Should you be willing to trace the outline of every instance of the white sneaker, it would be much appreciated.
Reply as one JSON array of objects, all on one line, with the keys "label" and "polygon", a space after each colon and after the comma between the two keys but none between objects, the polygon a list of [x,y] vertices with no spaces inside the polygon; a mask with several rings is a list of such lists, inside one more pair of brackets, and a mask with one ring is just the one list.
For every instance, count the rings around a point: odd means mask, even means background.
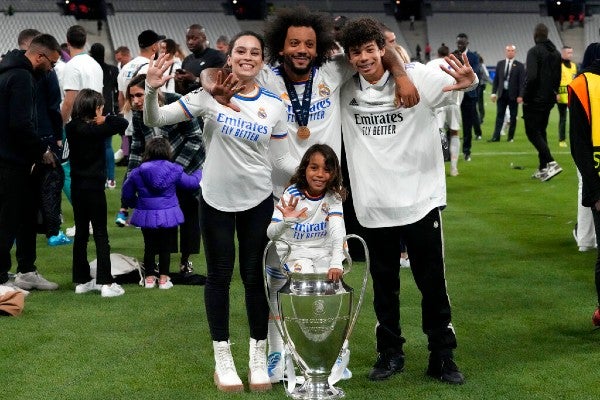
[{"label": "white sneaker", "polygon": [[409,258],[402,258],[401,256],[400,261],[400,266],[403,268],[410,268],[410,262]]},{"label": "white sneaker", "polygon": [[68,237],[74,237],[75,235],[76,230],[75,226],[71,226],[73,227],[67,228],[65,232]]},{"label": "white sneaker", "polygon": [[459,174],[458,169],[456,168],[451,168],[450,175],[451,176],[458,176]]},{"label": "white sneaker", "polygon": [[213,346],[215,362],[214,382],[219,390],[226,392],[242,392],[244,388],[243,384],[237,373],[233,358],[231,353],[229,341],[213,341]]},{"label": "white sneaker", "polygon": [[75,293],[77,294],[81,294],[86,293],[92,291],[101,291],[101,285],[97,285],[95,279],[93,279],[89,281],[89,282],[81,284],[76,285],[75,289]]},{"label": "white sneaker", "polygon": [[284,379],[284,358],[282,352],[271,352],[267,358],[267,369],[269,377],[271,383],[278,383]]},{"label": "white sneaker", "polygon": [[267,358],[266,356],[267,340],[256,340],[250,337],[249,362],[249,372],[248,376],[249,386],[251,391],[266,391],[271,389],[272,387],[267,368]]},{"label": "white sneaker", "polygon": [[22,289],[29,290],[33,289],[42,290],[54,290],[58,289],[59,285],[46,279],[40,274],[36,271],[25,273],[17,273],[15,279],[14,284]]},{"label": "white sneaker", "polygon": [[101,290],[101,296],[104,297],[115,297],[123,295],[125,292],[123,288],[118,284],[117,283],[113,283],[110,285],[102,285]]},{"label": "white sneaker", "polygon": [[540,176],[540,180],[544,182],[549,180],[563,171],[563,170],[560,166],[556,161],[552,161],[547,164],[546,172],[541,178]]},{"label": "white sneaker", "polygon": [[145,284],[144,284],[146,289],[151,289],[156,287],[157,283],[157,279],[155,276],[151,275],[152,276],[146,276],[145,280]]},{"label": "white sneaker", "polygon": [[174,286],[169,277],[166,277],[168,278],[164,281],[160,280],[158,283],[159,290],[160,289],[167,290],[172,288]]}]

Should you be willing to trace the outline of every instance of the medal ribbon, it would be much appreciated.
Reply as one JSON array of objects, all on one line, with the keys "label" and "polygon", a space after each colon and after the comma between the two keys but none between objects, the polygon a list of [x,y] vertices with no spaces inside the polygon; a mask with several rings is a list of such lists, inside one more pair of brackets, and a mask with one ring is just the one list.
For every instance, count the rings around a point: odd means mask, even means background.
[{"label": "medal ribbon", "polygon": [[305,88],[301,105],[293,82],[290,81],[285,72],[283,66],[279,66],[279,71],[284,80],[285,85],[288,93],[298,126],[307,126],[308,124],[310,106],[312,91],[312,87],[314,72],[314,66],[310,72],[309,77],[305,84]]}]

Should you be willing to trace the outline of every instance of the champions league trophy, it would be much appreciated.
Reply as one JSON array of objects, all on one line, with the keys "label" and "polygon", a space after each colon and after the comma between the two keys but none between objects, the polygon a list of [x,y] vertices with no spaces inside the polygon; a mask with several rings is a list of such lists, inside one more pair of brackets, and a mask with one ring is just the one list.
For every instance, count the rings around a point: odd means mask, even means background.
[{"label": "champions league trophy", "polygon": [[[351,271],[352,261],[347,251],[346,241],[351,238],[359,239],[365,249],[366,265],[360,296],[352,313],[354,301],[354,290],[341,280],[335,282],[327,279],[327,274],[309,274],[286,271],[283,267],[289,256],[291,248],[287,241],[277,240],[287,245],[287,255],[280,261],[279,269],[287,278],[287,283],[277,292],[278,310],[273,310],[269,301],[269,306],[273,315],[279,314],[280,318],[275,320],[277,328],[283,339],[285,345],[288,382],[286,386],[286,394],[294,399],[338,399],[345,396],[344,391],[332,385],[339,380],[344,368],[340,370],[337,377],[330,376],[333,367],[339,355],[347,361],[349,356],[348,341],[358,316],[364,297],[369,271],[369,256],[366,244],[362,238],[351,234],[344,237],[344,250],[347,262],[344,275]],[[304,383],[297,387],[292,357],[304,375]],[[276,241],[270,241],[265,249],[263,261],[265,267],[268,250]],[[267,278],[265,273],[265,289],[269,297]]]}]

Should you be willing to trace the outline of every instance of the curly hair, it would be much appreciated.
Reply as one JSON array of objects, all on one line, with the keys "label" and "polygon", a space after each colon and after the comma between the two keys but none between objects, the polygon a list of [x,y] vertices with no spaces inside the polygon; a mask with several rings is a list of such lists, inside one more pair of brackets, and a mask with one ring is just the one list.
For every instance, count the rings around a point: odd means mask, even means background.
[{"label": "curly hair", "polygon": [[361,18],[347,23],[341,33],[340,40],[346,53],[349,54],[349,49],[353,47],[357,47],[372,41],[375,41],[379,49],[383,49],[385,46],[385,37],[381,29],[381,26],[379,22],[370,18]]},{"label": "curly hair", "polygon": [[325,167],[330,171],[330,178],[326,186],[326,191],[335,193],[342,201],[346,199],[347,191],[344,187],[340,163],[336,154],[332,148],[325,144],[314,144],[307,149],[295,173],[290,180],[290,185],[295,184],[300,191],[304,191],[308,189],[308,183],[306,177],[306,171],[310,163],[310,159],[314,154],[319,153],[325,158]]},{"label": "curly hair", "polygon": [[327,60],[330,53],[336,46],[334,38],[332,21],[329,15],[310,11],[303,6],[292,8],[284,8],[279,10],[275,18],[269,21],[265,29],[265,43],[269,54],[268,61],[270,64],[283,63],[283,57],[279,53],[283,50],[289,27],[311,27],[315,32],[317,40],[316,48],[317,50],[317,55],[314,61],[315,66],[320,66]]}]

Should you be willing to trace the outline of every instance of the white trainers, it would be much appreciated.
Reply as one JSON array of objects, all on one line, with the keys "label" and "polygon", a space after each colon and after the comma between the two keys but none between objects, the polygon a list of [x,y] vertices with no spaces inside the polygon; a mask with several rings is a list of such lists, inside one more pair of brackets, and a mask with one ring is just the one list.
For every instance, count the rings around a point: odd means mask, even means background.
[{"label": "white trainers", "polygon": [[266,356],[267,340],[256,340],[250,337],[249,360],[249,372],[248,376],[250,391],[266,391],[271,389],[272,387],[267,368],[267,358]]},{"label": "white trainers", "polygon": [[104,297],[115,297],[123,295],[125,292],[123,288],[118,284],[117,283],[113,283],[110,285],[102,285],[101,290],[101,296]]},{"label": "white trainers", "polygon": [[95,279],[93,279],[89,281],[89,282],[81,284],[76,285],[75,290],[75,294],[80,294],[87,293],[91,291],[101,291],[101,285],[97,285]]},{"label": "white trainers", "polygon": [[123,151],[124,150],[118,149],[114,154],[114,161],[118,163],[119,162],[123,159],[124,156]]},{"label": "white trainers", "polygon": [[229,341],[213,341],[213,346],[215,362],[214,382],[219,390],[226,392],[242,392],[244,388],[243,384],[237,373],[233,358],[231,352]]},{"label": "white trainers", "polygon": [[400,264],[401,268],[410,268],[410,259],[408,258],[402,258],[401,256],[400,260]]},{"label": "white trainers", "polygon": [[278,383],[284,379],[284,358],[282,352],[276,352],[278,351],[269,353],[267,360],[267,369],[269,378],[271,383]]},{"label": "white trainers", "polygon": [[166,280],[159,280],[158,285],[159,289],[161,289],[165,290],[170,289],[173,287],[173,283],[171,281],[170,277],[167,277]]},{"label": "white trainers", "polygon": [[154,276],[152,275],[148,275],[150,276],[146,276],[145,281],[145,288],[147,289],[151,289],[156,287],[157,283],[157,278]]},{"label": "white trainers", "polygon": [[542,175],[539,179],[544,182],[549,180],[563,171],[563,170],[560,166],[556,161],[553,161],[548,163],[546,168],[545,169],[545,174]]},{"label": "white trainers", "polygon": [[454,177],[459,175],[458,169],[456,168],[451,168],[450,175]]},{"label": "white trainers", "polygon": [[27,290],[35,289],[40,290],[54,290],[58,289],[59,285],[46,279],[36,271],[25,273],[17,273],[15,279],[14,284],[22,289]]}]

